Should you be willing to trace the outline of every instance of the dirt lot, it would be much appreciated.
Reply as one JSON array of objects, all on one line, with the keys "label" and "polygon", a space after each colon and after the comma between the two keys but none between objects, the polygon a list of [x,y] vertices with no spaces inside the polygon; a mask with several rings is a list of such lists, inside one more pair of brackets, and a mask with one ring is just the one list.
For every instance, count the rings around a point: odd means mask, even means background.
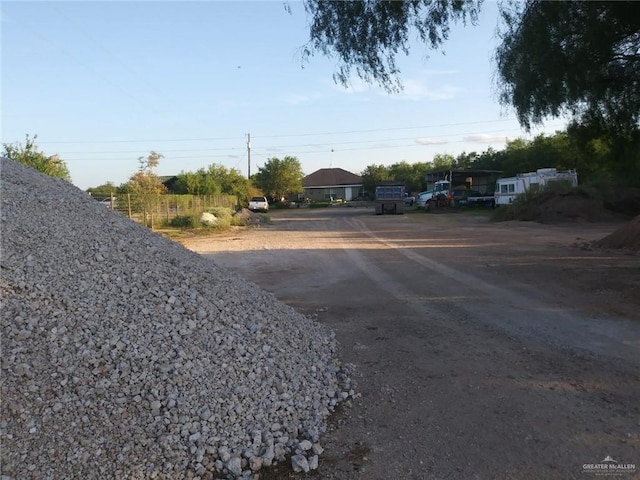
[{"label": "dirt lot", "polygon": [[182,243],[274,293],[279,299],[334,329],[340,343],[343,362],[352,363],[360,397],[334,415],[330,428],[321,440],[325,448],[318,472],[297,476],[283,468],[270,475],[277,478],[364,479],[557,479],[596,478],[591,464],[600,464],[608,456],[619,462],[614,466],[636,465],[635,471],[607,470],[599,473],[626,479],[640,477],[640,255],[590,248],[589,243],[614,231],[621,223],[550,225],[514,222],[492,223],[484,215],[411,213],[400,216],[375,216],[369,208],[330,208],[271,212],[271,223],[218,236],[189,238]]}]

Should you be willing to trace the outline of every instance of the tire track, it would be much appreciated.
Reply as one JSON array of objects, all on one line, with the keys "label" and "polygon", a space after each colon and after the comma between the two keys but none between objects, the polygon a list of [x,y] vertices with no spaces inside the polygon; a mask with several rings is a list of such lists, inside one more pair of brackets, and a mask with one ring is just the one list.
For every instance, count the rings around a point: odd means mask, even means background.
[{"label": "tire track", "polygon": [[[459,292],[462,288],[473,293],[474,304],[471,309],[465,302],[452,302],[457,310],[462,310],[470,317],[485,324],[489,324],[521,339],[538,344],[552,345],[558,348],[570,349],[588,356],[597,355],[615,358],[633,365],[640,365],[640,327],[631,321],[619,319],[613,320],[582,315],[541,304],[517,292],[489,283],[485,280],[427,257],[422,254],[381,237],[369,229],[363,220],[356,218],[345,218],[344,222],[351,228],[357,230],[376,242],[403,256],[413,264],[420,265],[434,273],[434,278],[444,277],[449,280],[438,284],[439,289],[445,284],[450,291]],[[406,291],[410,286],[400,284],[381,268],[365,261],[363,254],[343,241],[345,250],[351,259],[366,275],[396,298],[413,304],[417,311],[422,311],[429,307],[420,296],[407,295]],[[455,294],[450,297],[455,300]]]}]

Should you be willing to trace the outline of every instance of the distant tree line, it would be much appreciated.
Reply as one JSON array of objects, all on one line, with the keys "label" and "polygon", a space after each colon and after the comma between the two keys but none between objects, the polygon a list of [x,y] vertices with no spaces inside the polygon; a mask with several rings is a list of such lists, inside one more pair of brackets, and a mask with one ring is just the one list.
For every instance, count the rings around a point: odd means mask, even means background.
[{"label": "distant tree line", "polygon": [[612,137],[602,134],[595,137],[588,127],[573,126],[566,131],[559,131],[552,135],[538,135],[533,140],[517,139],[508,142],[503,150],[488,149],[481,153],[474,152],[468,153],[464,152],[456,156],[448,154],[436,154],[432,161],[410,164],[404,161],[387,166],[383,165],[369,165],[361,174],[366,192],[371,193],[375,190],[375,185],[382,180],[395,180],[404,181],[408,191],[417,192],[426,189],[425,173],[449,168],[458,169],[480,169],[501,171],[503,176],[510,176],[547,167],[577,170],[581,183],[601,185],[607,183],[629,186],[640,186],[640,128],[623,136]]},{"label": "distant tree line", "polygon": [[[436,154],[431,161],[412,163],[404,161],[388,165],[369,165],[361,173],[365,191],[372,195],[377,183],[383,180],[403,180],[409,192],[426,190],[425,173],[445,169],[480,169],[501,171],[504,177],[547,167],[577,170],[581,184],[614,184],[640,187],[640,128],[624,134],[608,135],[601,130],[574,124],[565,131],[559,131],[552,135],[540,134],[530,141],[520,138],[507,142],[503,150],[488,149],[481,153],[464,152],[456,156],[444,153]],[[97,198],[124,193],[157,195],[165,193],[199,195],[233,195],[244,206],[252,195],[266,195],[271,202],[277,202],[289,194],[302,192],[303,171],[299,160],[293,156],[269,158],[249,180],[237,170],[214,164],[193,172],[182,172],[176,176],[169,191],[156,170],[163,155],[152,150],[147,156],[138,158],[139,168],[126,182],[118,186],[110,182],[86,190]],[[27,137],[26,144],[4,144],[3,156],[28,165],[46,174],[70,180],[70,175],[65,163],[55,155],[49,156],[39,151],[34,138]]]},{"label": "distant tree line", "polygon": [[239,170],[213,164],[206,168],[201,168],[194,172],[182,172],[173,179],[169,190],[163,182],[163,178],[156,174],[155,169],[163,155],[152,150],[149,155],[138,159],[140,166],[138,170],[127,182],[117,186],[110,182],[86,190],[94,196],[106,197],[114,193],[154,194],[154,195],[166,193],[202,196],[207,195],[231,195],[236,197],[241,205],[246,205],[250,197],[257,195],[266,195],[271,202],[276,202],[289,193],[302,192],[302,179],[304,175],[299,160],[295,157],[287,156],[282,159],[272,157],[249,179],[243,176]]}]

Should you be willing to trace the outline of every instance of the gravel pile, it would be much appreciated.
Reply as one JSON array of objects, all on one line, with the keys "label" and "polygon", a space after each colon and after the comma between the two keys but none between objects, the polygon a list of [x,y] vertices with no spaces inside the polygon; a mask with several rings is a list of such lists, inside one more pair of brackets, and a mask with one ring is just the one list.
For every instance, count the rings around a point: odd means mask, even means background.
[{"label": "gravel pile", "polygon": [[99,204],[68,183],[47,177],[17,163],[1,159],[1,212],[2,249],[0,287],[2,297],[1,458],[3,479],[136,479],[225,478],[250,477],[261,468],[287,460],[299,471],[315,468],[322,448],[318,442],[326,417],[340,401],[353,395],[347,371],[336,361],[336,343],[332,332],[280,302],[269,293]]}]

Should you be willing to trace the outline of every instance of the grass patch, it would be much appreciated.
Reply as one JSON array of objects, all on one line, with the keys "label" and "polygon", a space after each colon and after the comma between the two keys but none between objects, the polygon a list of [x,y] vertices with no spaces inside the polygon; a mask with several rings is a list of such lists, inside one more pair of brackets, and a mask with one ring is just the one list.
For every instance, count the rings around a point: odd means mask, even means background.
[{"label": "grass patch", "polygon": [[326,208],[330,206],[332,204],[329,202],[312,202],[309,204],[309,208]]},{"label": "grass patch", "polygon": [[197,215],[179,215],[172,218],[167,221],[163,222],[165,227],[169,227],[183,229],[192,229],[200,225],[200,221]]}]

